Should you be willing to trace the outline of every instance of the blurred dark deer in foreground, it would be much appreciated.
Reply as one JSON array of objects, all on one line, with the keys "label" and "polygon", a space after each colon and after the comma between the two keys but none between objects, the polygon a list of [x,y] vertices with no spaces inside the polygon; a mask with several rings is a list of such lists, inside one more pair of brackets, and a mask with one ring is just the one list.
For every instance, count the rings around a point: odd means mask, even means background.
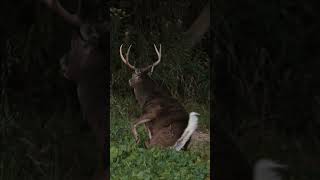
[{"label": "blurred dark deer in foreground", "polygon": [[60,16],[63,17],[66,22],[74,27],[71,40],[71,48],[69,52],[64,55],[60,62],[63,73],[66,78],[73,81],[77,84],[77,92],[83,115],[87,120],[95,135],[99,148],[99,152],[97,152],[101,161],[93,179],[98,180],[103,180],[107,179],[107,156],[106,145],[107,135],[106,131],[107,119],[107,89],[107,53],[106,55],[107,47],[107,27],[105,23],[93,23],[79,16],[81,4],[81,0],[79,0],[78,12],[75,15],[70,13],[62,7],[58,0],[43,0],[44,3],[53,11]]},{"label": "blurred dark deer in foreground", "polygon": [[148,132],[149,136],[149,141],[144,142],[147,148],[155,146],[164,148],[167,147],[171,147],[177,150],[181,150],[190,139],[191,136],[197,127],[198,119],[197,117],[198,113],[192,112],[189,115],[180,103],[170,95],[158,86],[158,84],[151,79],[151,75],[155,66],[159,64],[161,60],[161,44],[159,49],[154,45],[155,50],[159,59],[153,64],[143,68],[136,68],[129,63],[129,56],[131,45],[128,49],[125,58],[122,53],[122,44],[120,47],[120,56],[122,60],[130,69],[134,70],[132,77],[129,81],[129,85],[133,88],[137,100],[140,106],[143,110],[142,115],[133,122],[132,132],[137,143],[139,143],[140,139],[136,130],[137,126],[143,124]]}]

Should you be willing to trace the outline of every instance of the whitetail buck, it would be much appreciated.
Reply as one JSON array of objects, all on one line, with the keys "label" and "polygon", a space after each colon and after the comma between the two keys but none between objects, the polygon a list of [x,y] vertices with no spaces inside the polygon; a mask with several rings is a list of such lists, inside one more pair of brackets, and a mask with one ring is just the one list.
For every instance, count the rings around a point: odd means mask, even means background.
[{"label": "whitetail buck", "polygon": [[197,127],[198,119],[197,117],[198,113],[192,112],[189,115],[181,104],[168,93],[162,89],[160,87],[156,82],[151,79],[151,75],[155,66],[159,64],[161,60],[161,44],[159,49],[154,45],[155,50],[159,59],[151,65],[141,68],[137,68],[129,63],[129,56],[131,45],[129,47],[126,54],[126,58],[122,55],[122,44],[120,47],[120,56],[122,60],[130,69],[134,70],[132,77],[129,81],[129,85],[134,89],[135,96],[140,106],[143,110],[142,115],[133,122],[132,132],[137,143],[139,143],[140,139],[136,129],[138,125],[144,124],[149,136],[149,140],[145,142],[146,147],[148,148],[156,146],[164,148],[169,147],[180,150],[184,147]]},{"label": "whitetail buck", "polygon": [[98,158],[101,161],[93,178],[95,180],[104,180],[108,179],[107,155],[108,151],[106,150],[107,132],[107,105],[108,101],[107,96],[108,91],[107,68],[107,43],[109,43],[107,39],[107,27],[106,23],[93,23],[84,18],[81,18],[80,14],[81,0],[79,0],[78,10],[77,14],[72,14],[62,7],[58,0],[42,0],[50,9],[60,16],[64,18],[65,21],[74,27],[71,40],[71,48],[69,52],[64,55],[60,62],[65,77],[70,80],[74,81],[77,85],[77,93],[83,115],[87,120],[94,133],[99,147]]}]

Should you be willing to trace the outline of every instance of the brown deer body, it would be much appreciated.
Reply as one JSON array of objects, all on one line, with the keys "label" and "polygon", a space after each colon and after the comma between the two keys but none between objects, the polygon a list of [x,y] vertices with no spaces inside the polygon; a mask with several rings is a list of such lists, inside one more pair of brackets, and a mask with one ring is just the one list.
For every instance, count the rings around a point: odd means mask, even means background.
[{"label": "brown deer body", "polygon": [[156,146],[164,148],[171,147],[179,151],[189,140],[192,134],[195,130],[197,126],[197,115],[199,114],[193,112],[189,115],[181,104],[168,93],[161,89],[156,82],[151,79],[150,77],[154,67],[160,63],[161,57],[161,44],[159,50],[154,46],[158,56],[158,60],[153,64],[146,67],[138,69],[131,65],[128,60],[131,46],[129,47],[125,59],[122,53],[122,44],[120,50],[120,55],[123,62],[136,72],[132,73],[132,77],[129,81],[129,85],[134,89],[135,96],[139,104],[143,111],[141,116],[133,122],[132,132],[137,143],[141,142],[136,129],[138,125],[144,124],[149,135],[149,141],[144,142],[147,148]]},{"label": "brown deer body", "polygon": [[97,154],[100,161],[96,171],[93,176],[93,180],[104,180],[108,179],[107,154],[106,148],[107,134],[107,105],[108,101],[107,96],[108,89],[107,70],[107,43],[107,29],[106,24],[102,23],[100,24],[87,22],[78,15],[80,13],[81,1],[79,1],[78,14],[71,14],[62,7],[58,0],[42,0],[50,9],[65,19],[67,23],[71,24],[74,28],[71,40],[71,48],[69,52],[64,55],[60,62],[63,73],[66,78],[75,82],[77,86],[77,90],[78,98],[84,118],[86,118],[90,127],[95,135],[99,151]]}]

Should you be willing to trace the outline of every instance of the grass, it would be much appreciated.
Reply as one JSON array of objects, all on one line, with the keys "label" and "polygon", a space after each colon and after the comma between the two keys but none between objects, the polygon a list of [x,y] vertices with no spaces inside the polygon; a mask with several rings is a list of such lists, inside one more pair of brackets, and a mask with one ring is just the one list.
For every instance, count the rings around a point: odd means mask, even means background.
[{"label": "grass", "polygon": [[[138,117],[140,111],[133,97],[124,98],[116,96],[111,96],[111,109],[110,113],[111,119],[110,155],[111,173],[111,179],[187,179],[185,180],[209,179],[210,160],[209,151],[204,154],[202,151],[194,151],[178,152],[171,150],[163,150],[155,148],[151,149],[145,149],[142,144],[136,144],[130,131],[131,121],[134,117]],[[203,128],[207,127],[209,120],[209,113],[207,109],[199,105],[187,103],[186,110],[193,109],[201,114],[201,127]],[[143,143],[147,136],[142,127],[137,130]]]}]

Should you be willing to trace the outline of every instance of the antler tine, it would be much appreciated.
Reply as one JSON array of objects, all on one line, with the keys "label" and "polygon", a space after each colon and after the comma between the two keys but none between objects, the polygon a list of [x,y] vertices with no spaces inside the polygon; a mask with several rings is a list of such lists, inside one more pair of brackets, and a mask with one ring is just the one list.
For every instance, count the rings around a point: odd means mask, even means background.
[{"label": "antler tine", "polygon": [[158,60],[151,66],[155,66],[159,64],[161,60],[161,43],[159,49],[159,51],[157,48],[155,44],[154,43],[154,47],[158,57]]},{"label": "antler tine", "polygon": [[120,50],[120,56],[122,60],[125,64],[127,64],[126,60],[123,55],[122,50],[123,43],[122,45],[121,43]]},{"label": "antler tine", "polygon": [[161,43],[159,49],[159,51],[157,48],[155,44],[154,43],[154,48],[157,54],[158,58],[158,60],[152,64],[147,66],[148,67],[143,68],[142,71],[146,71],[150,69],[151,67],[151,74],[153,71],[154,67],[158,65],[160,63],[161,59]]},{"label": "antler tine", "polygon": [[129,64],[129,55],[132,44],[131,43],[127,51],[126,56],[127,63]]},{"label": "antler tine", "polygon": [[121,44],[120,49],[120,56],[123,62],[127,65],[128,65],[128,67],[134,70],[136,70],[136,68],[129,63],[129,55],[132,44],[130,45],[128,49],[126,54],[126,58],[123,56],[122,49],[123,44]]}]

